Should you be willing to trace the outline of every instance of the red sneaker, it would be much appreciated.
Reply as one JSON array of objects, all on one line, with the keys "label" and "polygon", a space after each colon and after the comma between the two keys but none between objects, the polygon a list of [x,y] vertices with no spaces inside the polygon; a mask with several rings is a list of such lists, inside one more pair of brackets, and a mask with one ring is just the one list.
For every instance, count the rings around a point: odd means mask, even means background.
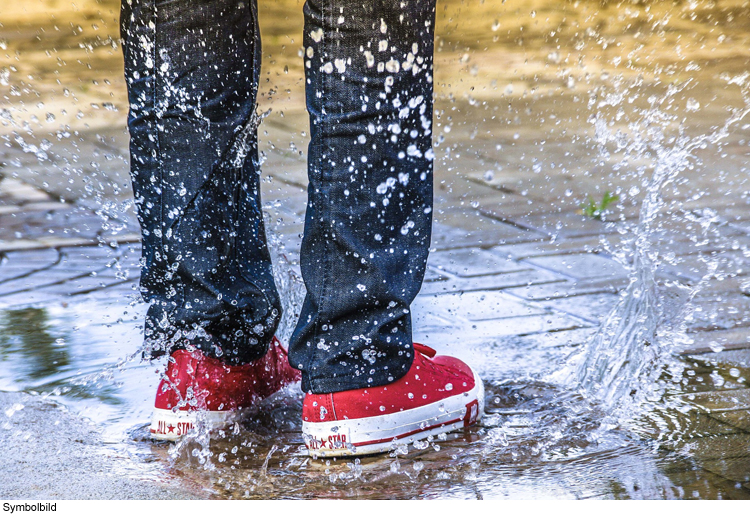
[{"label": "red sneaker", "polygon": [[320,457],[349,456],[386,452],[398,445],[453,431],[477,423],[484,410],[484,385],[470,367],[458,359],[447,356],[435,356],[435,349],[414,343],[415,357],[412,367],[403,378],[384,386],[324,394],[306,394],[303,406],[303,435],[310,455]]},{"label": "red sneaker", "polygon": [[249,364],[236,366],[228,365],[218,359],[205,356],[197,351],[179,350],[172,353],[172,359],[167,366],[165,379],[162,379],[158,387],[150,432],[153,438],[160,440],[176,440],[195,427],[198,410],[213,428],[228,422],[237,411],[269,396],[286,386],[300,379],[300,373],[289,365],[286,351],[275,336],[267,354],[262,358]]}]

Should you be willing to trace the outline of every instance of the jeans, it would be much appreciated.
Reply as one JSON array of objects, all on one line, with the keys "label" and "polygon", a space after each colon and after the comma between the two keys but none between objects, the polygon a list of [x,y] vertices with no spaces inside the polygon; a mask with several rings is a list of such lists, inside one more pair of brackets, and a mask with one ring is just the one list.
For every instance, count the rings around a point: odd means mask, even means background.
[{"label": "jeans", "polygon": [[[308,198],[301,255],[301,271],[308,291],[289,347],[290,364],[302,371],[302,390],[323,393],[385,385],[406,374],[413,360],[410,306],[422,284],[429,248],[432,214],[432,70],[435,0],[308,0],[305,5],[304,52],[307,107],[310,115],[309,174]],[[281,304],[274,283],[261,206],[255,102],[262,62],[256,0],[122,0],[121,20],[126,79],[130,104],[131,170],[137,211],[143,235],[141,290],[149,306],[145,329],[145,353],[152,357],[191,345],[235,365],[252,361],[265,354],[281,316]]]}]

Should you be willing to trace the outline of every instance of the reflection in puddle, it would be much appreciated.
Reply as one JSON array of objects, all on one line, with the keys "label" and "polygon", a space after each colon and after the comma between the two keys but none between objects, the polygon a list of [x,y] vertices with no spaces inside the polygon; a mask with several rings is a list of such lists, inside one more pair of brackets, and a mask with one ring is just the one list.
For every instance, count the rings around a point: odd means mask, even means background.
[{"label": "reflection in puddle", "polygon": [[60,329],[50,328],[47,312],[44,308],[23,308],[21,309],[4,311],[0,317],[0,349],[3,359],[21,367],[12,383],[22,383],[31,380],[42,380],[68,368],[70,361],[68,348],[64,333],[56,336],[51,333]]}]

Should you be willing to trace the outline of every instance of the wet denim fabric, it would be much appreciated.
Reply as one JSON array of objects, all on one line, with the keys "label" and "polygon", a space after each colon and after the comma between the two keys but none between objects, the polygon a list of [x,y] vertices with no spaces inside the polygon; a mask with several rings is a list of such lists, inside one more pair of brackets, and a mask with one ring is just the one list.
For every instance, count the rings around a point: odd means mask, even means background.
[{"label": "wet denim fabric", "polygon": [[[310,0],[305,4],[304,55],[310,128],[308,202],[300,265],[308,292],[290,346],[290,363],[303,371],[303,390],[321,393],[388,384],[405,374],[413,360],[410,307],[422,283],[429,247],[432,211],[432,66],[435,1],[431,0],[384,1]],[[281,306],[274,284],[260,201],[255,106],[260,68],[260,39],[256,2],[236,0],[123,0],[121,18],[126,78],[130,101],[131,167],[137,210],[143,233],[143,263],[141,291],[150,304],[145,329],[147,354],[155,356],[190,344],[232,363],[250,362],[264,354],[280,318]]]}]

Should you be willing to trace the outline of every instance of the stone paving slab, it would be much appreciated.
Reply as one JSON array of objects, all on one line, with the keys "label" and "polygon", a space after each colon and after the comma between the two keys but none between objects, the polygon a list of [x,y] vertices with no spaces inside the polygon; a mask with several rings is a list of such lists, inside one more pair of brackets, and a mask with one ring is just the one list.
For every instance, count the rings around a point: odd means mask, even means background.
[{"label": "stone paving slab", "polygon": [[87,293],[77,298],[85,297],[85,299],[104,303],[113,301],[113,299],[120,303],[120,308],[129,307],[124,309],[131,313],[136,312],[140,314],[136,319],[137,324],[141,325],[145,316],[146,306],[141,297],[138,280],[130,280],[112,284],[104,289],[99,289]]},{"label": "stone paving slab", "polygon": [[456,277],[450,277],[446,280],[423,284],[420,294],[426,295],[489,290],[499,290],[507,288],[539,283],[560,282],[559,276],[545,270],[531,270],[468,278],[463,279]]},{"label": "stone paving slab", "polygon": [[[703,292],[694,298],[693,305],[696,309],[692,320],[688,326],[688,332],[695,333],[704,331],[725,330],[740,327],[750,327],[750,297],[737,292],[731,292],[718,295],[714,292],[707,293]],[[750,328],[746,328],[746,332],[750,335]]]},{"label": "stone paving slab", "polygon": [[734,251],[728,250],[722,251],[720,257],[713,256],[700,253],[685,254],[678,256],[677,263],[671,264],[661,261],[660,266],[662,272],[680,278],[693,282],[700,280],[709,270],[709,262],[718,258],[721,263],[721,269],[729,271],[737,275],[746,275],[750,270],[747,265],[747,259],[741,251]]},{"label": "stone paving slab", "polygon": [[593,324],[597,324],[609,313],[619,300],[619,296],[608,293],[599,293],[595,294],[564,298],[539,303],[549,309],[566,313],[587,321]]},{"label": "stone paving slab", "polygon": [[65,281],[64,283],[57,284],[41,288],[38,290],[47,293],[56,293],[60,295],[71,296],[84,294],[117,285],[129,281],[115,280],[109,280],[98,277],[90,276],[86,276]]},{"label": "stone paving slab", "polygon": [[542,333],[531,333],[520,336],[511,336],[512,342],[518,346],[530,350],[540,350],[558,348],[563,348],[568,349],[572,352],[575,348],[585,343],[593,334],[596,329],[594,326],[587,326],[586,323],[573,320],[571,319],[563,318],[558,320],[567,324],[573,324],[574,326],[566,327],[562,325],[558,328]]},{"label": "stone paving slab", "polygon": [[677,452],[695,459],[702,465],[707,461],[712,461],[729,459],[733,458],[750,456],[750,434],[742,433],[701,438],[697,438],[685,441],[681,441],[677,443],[676,448]]},{"label": "stone paving slab", "polygon": [[724,330],[720,330],[708,332],[702,332],[692,335],[693,343],[688,345],[682,350],[681,354],[698,354],[710,352],[717,352],[723,350],[735,350],[748,348],[750,341],[750,328],[741,327]]},{"label": "stone paving slab", "polygon": [[586,325],[586,322],[563,314],[546,314],[544,315],[522,316],[511,318],[485,320],[473,322],[466,334],[467,339],[490,339],[508,336],[524,337],[530,335],[578,329]]},{"label": "stone paving slab", "polygon": [[[750,220],[744,219],[738,219],[736,220],[730,220],[728,223],[729,226],[734,228],[744,233],[750,234]],[[747,217],[747,213],[743,211],[743,216]]]},{"label": "stone paving slab", "polygon": [[737,411],[713,412],[711,416],[738,429],[750,433],[750,411],[746,410],[739,410]]},{"label": "stone paving slab", "polygon": [[13,214],[14,214],[23,210],[20,206],[10,205],[0,205],[0,215]]},{"label": "stone paving slab", "polygon": [[290,158],[274,152],[269,154],[264,166],[264,173],[268,175],[271,179],[295,187],[303,189],[307,189],[308,179],[306,173],[308,164],[304,161],[292,160]]},{"label": "stone paving slab", "polygon": [[108,262],[108,260],[104,260],[100,261],[96,260],[70,260],[63,256],[62,255],[60,262],[54,265],[51,271],[69,272],[70,274],[91,273],[95,271],[104,269]]},{"label": "stone paving slab", "polygon": [[29,306],[50,303],[57,303],[61,302],[61,296],[53,293],[36,290],[30,290],[0,297],[0,307]]},{"label": "stone paving slab", "polygon": [[[69,138],[56,138],[54,146],[47,152],[48,159],[40,160],[31,153],[26,153],[17,148],[12,151],[13,163],[18,164],[8,174],[39,189],[47,189],[52,195],[61,197],[69,203],[85,204],[93,210],[109,199],[130,198],[127,145],[128,139],[120,121],[115,129],[110,126],[105,129],[83,128],[79,129],[76,135]],[[56,176],[66,170],[77,177]]]},{"label": "stone paving slab", "polygon": [[43,265],[47,263],[53,263],[57,261],[59,257],[59,251],[55,248],[45,248],[36,250],[29,250],[4,254],[0,264],[3,268],[22,267],[26,267],[31,263]]},{"label": "stone paving slab", "polygon": [[701,474],[700,481],[696,479],[696,471],[692,468],[685,470],[677,470],[670,468],[661,469],[665,475],[680,492],[680,494],[665,498],[678,499],[697,499],[704,498],[728,500],[748,500],[750,496],[745,488],[739,487],[737,483],[710,472]]},{"label": "stone paving slab", "polygon": [[593,279],[605,277],[613,279],[628,277],[628,271],[619,263],[611,259],[599,255],[587,253],[579,253],[577,254],[557,255],[542,257],[534,257],[523,260],[534,265],[577,280],[586,279]]},{"label": "stone paving slab", "polygon": [[[687,403],[705,412],[709,413],[744,410],[750,410],[750,389],[739,389],[732,390],[701,392],[681,397]],[[748,446],[750,450],[750,443]]]},{"label": "stone paving slab", "polygon": [[93,238],[102,231],[102,220],[91,211],[83,211],[67,208],[58,209],[27,211],[22,211],[15,214],[0,216],[0,232],[5,236],[1,238],[14,240],[20,238],[34,239],[40,237],[54,235],[60,236],[68,233],[89,239]]},{"label": "stone paving slab", "polygon": [[483,170],[465,170],[463,174],[465,178],[501,192],[511,194],[517,194],[520,190],[523,179],[517,171],[509,171],[497,172],[493,170],[484,168]]},{"label": "stone paving slab", "polygon": [[706,460],[702,461],[701,466],[706,469],[720,475],[729,480],[746,483],[750,481],[750,456],[747,457],[733,458],[718,460]]},{"label": "stone paving slab", "polygon": [[573,239],[564,239],[547,240],[535,242],[526,242],[507,244],[489,249],[494,253],[502,258],[513,258],[520,259],[526,257],[536,257],[563,254],[592,253],[606,253],[606,248],[617,248],[621,246],[625,239],[621,234],[609,234],[602,236],[592,236]]},{"label": "stone paving slab", "polygon": [[484,214],[495,219],[511,223],[516,226],[534,231],[547,236],[554,237],[562,235],[566,238],[581,237],[595,235],[604,235],[614,233],[618,230],[618,222],[603,221],[583,216],[576,212],[550,213],[521,216],[512,215],[504,208],[495,208],[484,205],[479,210]]},{"label": "stone paving slab", "polygon": [[71,246],[30,251],[16,251],[8,253],[0,263],[0,306],[11,306],[59,300],[72,296],[86,294],[103,289],[111,289],[123,283],[132,294],[132,284],[137,281],[139,273],[140,245],[124,243],[114,247],[97,245]]},{"label": "stone paving slab", "polygon": [[[676,449],[677,443],[681,441],[688,441],[698,438],[713,437],[731,435],[740,435],[744,432],[732,425],[716,419],[713,415],[706,414],[695,409],[673,415],[660,410],[657,415],[648,415],[639,420],[639,435],[654,440],[665,440],[664,446],[672,450]],[[675,432],[679,431],[678,441],[673,441],[669,438],[665,439],[664,421],[669,421]],[[668,438],[671,433],[667,432]]]},{"label": "stone paving slab", "polygon": [[436,220],[433,226],[431,244],[434,249],[441,250],[474,247],[489,247],[510,242],[516,242],[534,240],[541,240],[541,236],[530,231],[499,222],[490,230],[475,229],[470,226],[460,227]]},{"label": "stone paving slab", "polygon": [[25,276],[34,271],[47,269],[59,261],[60,255],[56,249],[49,248],[41,250],[18,251],[0,255],[0,284],[6,281]]},{"label": "stone paving slab", "polygon": [[545,313],[543,308],[534,306],[515,299],[501,292],[488,291],[486,292],[471,292],[437,295],[420,295],[413,304],[413,310],[429,312],[450,318],[458,317],[471,321],[476,321],[533,315]]},{"label": "stone paving slab", "polygon": [[6,282],[0,284],[0,296],[5,296],[26,291],[35,290],[41,290],[48,287],[60,284],[64,284],[68,281],[91,276],[90,273],[71,270],[53,270],[36,271],[26,277]]},{"label": "stone paving slab", "polygon": [[750,281],[745,277],[730,277],[723,280],[712,281],[701,291],[704,293],[718,295],[729,292],[730,293],[739,293],[747,297],[750,297]]},{"label": "stone paving slab", "polygon": [[462,278],[533,269],[531,265],[497,257],[486,251],[476,248],[468,248],[446,251],[438,251],[430,254],[427,265],[434,267],[439,271],[445,271]]},{"label": "stone paving slab", "polygon": [[70,204],[58,202],[46,201],[40,201],[25,204],[19,208],[19,213],[30,212],[28,213],[43,212],[47,213],[64,210],[70,210],[71,208]]},{"label": "stone paving slab", "polygon": [[[750,434],[746,434],[750,426],[750,410],[744,410],[723,412],[714,410],[705,415],[706,409],[695,406],[695,410],[667,418],[674,424],[675,419],[679,424],[675,431],[680,433],[676,442],[668,441],[662,445],[694,460],[702,468],[730,481],[741,483],[746,481],[748,467],[747,462],[750,458]],[[651,438],[662,438],[664,432],[663,427],[657,425],[651,429]],[[694,394],[695,397],[711,398],[706,394],[716,394],[714,392]],[[642,430],[648,437],[648,428]],[[729,393],[736,391],[722,391]]]},{"label": "stone paving slab", "polygon": [[433,282],[449,280],[451,277],[445,274],[439,272],[433,268],[429,267],[425,270],[424,283],[429,283]]},{"label": "stone paving slab", "polygon": [[[441,319],[446,323],[420,324],[418,317],[415,317],[415,339],[429,337],[429,342],[440,349],[462,351],[470,346],[481,348],[505,338],[512,338],[516,346],[533,342],[527,338],[538,338],[537,344],[544,342],[546,336],[560,334],[559,343],[546,349],[567,347],[567,342],[578,341],[581,337],[568,333],[585,327],[586,323],[565,315],[555,314],[540,314],[542,315],[521,316],[469,322],[443,315]],[[539,358],[531,353],[530,361],[537,366]],[[486,363],[487,358],[483,357],[482,364]]]},{"label": "stone paving slab", "polygon": [[750,348],[748,349],[725,350],[720,352],[709,352],[698,355],[690,356],[686,357],[711,365],[737,369],[740,373],[746,370],[750,369]]},{"label": "stone paving slab", "polygon": [[0,204],[5,205],[14,205],[18,206],[39,201],[49,203],[53,201],[50,195],[16,178],[4,178],[0,176]]},{"label": "stone paving slab", "polygon": [[0,253],[7,253],[13,251],[35,250],[36,249],[69,247],[93,245],[97,245],[101,242],[106,244],[135,243],[140,242],[140,235],[132,234],[124,234],[124,235],[84,238],[76,236],[44,236],[38,237],[32,240],[0,240]]},{"label": "stone paving slab", "polygon": [[571,299],[581,296],[597,294],[614,294],[624,290],[629,283],[629,278],[622,278],[618,279],[598,279],[587,281],[576,281],[571,279],[561,280],[545,283],[536,283],[520,287],[510,288],[505,291],[519,297],[530,300],[540,300]]}]

